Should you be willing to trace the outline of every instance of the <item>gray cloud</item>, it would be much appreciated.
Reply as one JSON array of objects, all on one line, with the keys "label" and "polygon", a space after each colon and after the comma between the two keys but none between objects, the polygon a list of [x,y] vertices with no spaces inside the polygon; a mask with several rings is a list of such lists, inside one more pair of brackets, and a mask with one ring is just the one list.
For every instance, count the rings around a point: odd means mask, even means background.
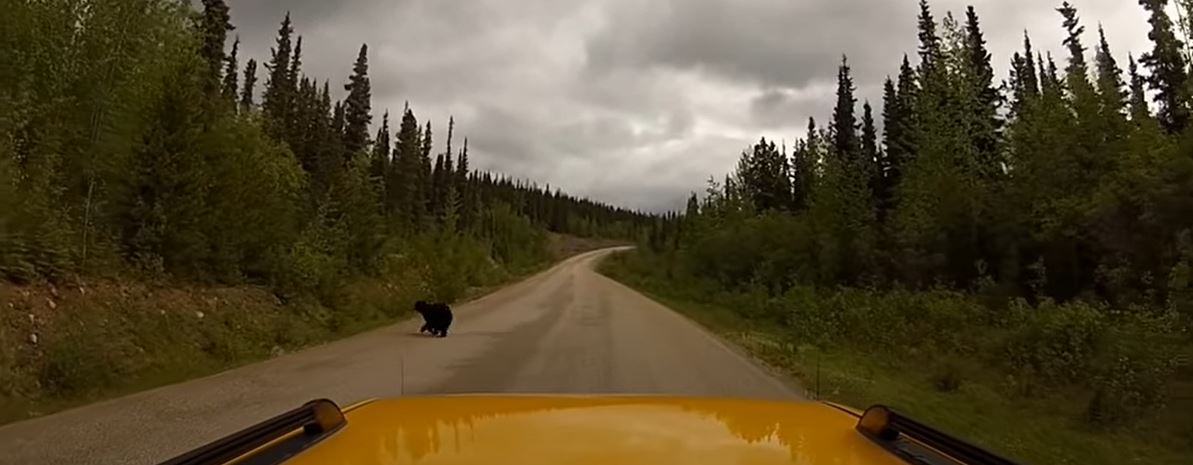
[{"label": "gray cloud", "polygon": [[[713,0],[670,0],[653,3],[645,12],[640,4],[627,4],[616,10],[604,33],[590,42],[588,50],[593,68],[662,66],[717,74],[733,80],[768,86],[801,87],[833,76],[842,53],[850,54],[863,69],[883,69],[915,40],[907,35],[905,24],[879,19],[906,16],[906,4],[897,1],[841,0],[818,2],[793,2],[789,0],[762,0],[747,2],[728,2]],[[863,30],[847,26],[865,19],[868,27]],[[857,39],[883,37],[888,39],[868,42]]]},{"label": "gray cloud", "polygon": [[824,98],[825,95],[833,95],[836,90],[835,83],[823,82],[796,90],[785,88],[773,88],[761,91],[749,101],[751,114],[754,123],[765,128],[784,128],[801,121],[805,121],[810,115],[824,115],[831,111],[831,103]]},{"label": "gray cloud", "polygon": [[[431,120],[441,151],[449,114],[456,117],[458,138],[469,136],[473,165],[626,206],[653,210],[680,207],[688,192],[702,190],[709,175],[721,177],[733,164],[739,152],[761,136],[788,141],[801,136],[809,115],[825,122],[831,113],[836,68],[843,53],[850,57],[861,99],[870,99],[880,111],[882,78],[896,71],[903,52],[914,55],[916,0],[751,0],[729,1],[707,0],[360,0],[333,2],[318,0],[229,0],[242,43],[242,57],[267,61],[280,20],[290,10],[298,34],[304,37],[304,71],[340,93],[361,42],[369,44],[375,123],[386,108],[396,115],[408,100],[421,121]],[[1035,0],[974,0],[1001,76],[1012,52],[1021,45],[1023,29],[1029,29],[1039,50],[1060,50],[1062,31],[1052,3]],[[1097,21],[1103,22],[1121,61],[1129,51],[1142,52],[1147,47],[1145,18],[1135,2],[1119,0],[1076,0],[1087,29],[1087,47],[1095,45]],[[964,13],[962,0],[940,0],[932,3],[938,19],[948,10]]]}]

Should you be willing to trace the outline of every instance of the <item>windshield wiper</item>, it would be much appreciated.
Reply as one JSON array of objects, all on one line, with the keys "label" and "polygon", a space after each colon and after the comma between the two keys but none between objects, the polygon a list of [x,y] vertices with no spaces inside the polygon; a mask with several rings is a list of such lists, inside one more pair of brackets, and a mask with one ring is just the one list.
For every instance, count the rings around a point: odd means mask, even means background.
[{"label": "windshield wiper", "polygon": [[966,465],[1018,465],[1017,463],[924,424],[883,405],[876,405],[868,408],[859,420],[856,429],[865,436],[904,459],[917,465],[954,465],[959,463]]}]

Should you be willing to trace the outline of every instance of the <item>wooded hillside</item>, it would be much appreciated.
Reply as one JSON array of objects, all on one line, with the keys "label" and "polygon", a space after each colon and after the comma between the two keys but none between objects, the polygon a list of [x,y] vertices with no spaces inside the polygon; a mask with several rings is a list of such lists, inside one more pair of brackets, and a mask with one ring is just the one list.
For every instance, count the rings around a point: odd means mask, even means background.
[{"label": "wooded hillside", "polygon": [[[352,275],[378,273],[387,257],[408,253],[418,240],[435,237],[444,242],[445,256],[464,244],[500,262],[520,266],[543,257],[544,230],[588,236],[632,237],[645,216],[471,167],[467,143],[452,120],[437,126],[418,120],[412,107],[382,112],[372,106],[367,45],[343,53],[348,79],[310,76],[303,72],[303,38],[285,15],[268,63],[242,62],[229,9],[222,0],[204,0],[198,12],[182,2],[164,0],[52,1],[4,1],[0,30],[0,162],[0,277],[19,282],[77,274],[136,273],[218,283],[261,283],[297,292]],[[347,98],[334,100],[332,86],[343,86]]]}]

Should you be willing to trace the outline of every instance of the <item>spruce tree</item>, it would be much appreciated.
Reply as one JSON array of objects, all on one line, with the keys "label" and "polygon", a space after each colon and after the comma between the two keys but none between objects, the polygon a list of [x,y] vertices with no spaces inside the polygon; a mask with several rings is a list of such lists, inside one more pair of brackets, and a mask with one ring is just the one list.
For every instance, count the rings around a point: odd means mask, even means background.
[{"label": "spruce tree", "polygon": [[370,177],[372,178],[384,188],[384,178],[388,171],[388,166],[390,161],[391,151],[389,120],[389,114],[387,110],[383,115],[382,125],[379,129],[375,140],[370,168]]},{"label": "spruce tree", "polygon": [[244,85],[241,90],[240,103],[242,110],[247,111],[254,107],[254,95],[257,78],[257,63],[254,59],[250,59],[247,63],[244,72]]},{"label": "spruce tree", "polygon": [[806,142],[810,152],[809,162],[812,167],[817,167],[821,165],[824,160],[823,153],[825,151],[826,137],[823,137],[823,131],[817,127],[816,121],[814,117],[809,117],[807,131]]},{"label": "spruce tree", "polygon": [[1076,9],[1066,0],[1057,10],[1064,18],[1063,25],[1067,32],[1067,36],[1062,42],[1066,47],[1070,54],[1070,60],[1066,72],[1071,75],[1079,74],[1084,75],[1088,75],[1088,67],[1084,58],[1085,48],[1081,42],[1080,36],[1084,34],[1085,28],[1080,25]]},{"label": "spruce tree", "polygon": [[224,96],[227,101],[235,103],[238,97],[238,53],[240,42],[239,37],[236,37],[231,52],[227,58],[224,71],[222,91]]},{"label": "spruce tree", "polygon": [[1098,158],[1108,160],[1116,158],[1114,152],[1120,152],[1126,148],[1119,145],[1119,141],[1123,141],[1128,137],[1127,112],[1126,114],[1128,94],[1122,77],[1123,71],[1119,66],[1111,51],[1103,28],[1099,24],[1099,45],[1095,57],[1098,109],[1102,121],[1100,126],[1105,131],[1104,138],[1107,144],[1098,148]]},{"label": "spruce tree", "polygon": [[1026,30],[1024,33],[1024,56],[1026,61],[1023,70],[1023,83],[1027,96],[1034,97],[1039,94],[1039,79],[1032,46],[1030,38]]},{"label": "spruce tree", "polygon": [[1173,30],[1173,24],[1166,10],[1167,0],[1139,0],[1140,4],[1149,12],[1151,29],[1149,36],[1153,43],[1153,50],[1141,57],[1140,62],[1151,71],[1146,80],[1150,87],[1156,94],[1154,100],[1158,103],[1157,118],[1164,129],[1171,133],[1176,133],[1185,129],[1189,123],[1190,113],[1190,97],[1188,68],[1183,52],[1184,44],[1178,39]]},{"label": "spruce tree", "polygon": [[456,163],[457,182],[462,182],[466,179],[469,172],[468,145],[468,138],[464,138],[464,143]]},{"label": "spruce tree", "polygon": [[452,146],[454,139],[454,116],[449,116],[448,133],[445,150],[443,155],[448,163],[450,163],[450,157],[453,156]]},{"label": "spruce tree", "polygon": [[433,140],[432,125],[430,121],[428,120],[425,125],[422,138],[422,147],[420,153],[420,163],[423,158],[430,160],[430,155],[433,149]]},{"label": "spruce tree", "polygon": [[294,153],[301,160],[314,158],[311,148],[311,125],[313,114],[318,103],[318,93],[313,82],[307,78],[303,78],[296,88],[294,104],[290,112],[290,120],[288,127],[290,132],[286,140]]},{"label": "spruce tree", "polygon": [[1047,60],[1040,63],[1041,71],[1041,93],[1046,94],[1051,93],[1055,95],[1062,95],[1067,87],[1065,81],[1061,79],[1056,63],[1050,52],[1046,54]]},{"label": "spruce tree", "polygon": [[791,183],[790,165],[786,159],[786,155],[778,150],[773,142],[768,142],[764,137],[759,143],[754,145],[752,151],[743,153],[739,163],[737,175],[743,193],[755,211],[778,211],[791,209],[793,189]]},{"label": "spruce tree", "polygon": [[1011,92],[1010,111],[1009,117],[1013,119],[1021,117],[1026,113],[1029,102],[1034,101],[1039,94],[1039,82],[1034,54],[1029,36],[1024,32],[1024,50],[1021,55],[1018,51],[1013,55],[1011,69],[1011,78],[1009,84]]},{"label": "spruce tree", "polygon": [[863,163],[864,175],[870,175],[870,190],[874,195],[884,191],[886,179],[882,170],[885,163],[878,147],[878,129],[874,122],[874,111],[870,104],[870,100],[866,100],[861,107],[861,163]]},{"label": "spruce tree", "polygon": [[421,205],[415,205],[419,188],[419,160],[422,149],[421,144],[421,131],[417,120],[412,110],[407,106],[399,128],[395,150],[394,161],[391,165],[390,185],[388,189],[390,205],[387,210],[392,214],[396,215],[400,222],[409,228],[417,226],[421,216]]},{"label": "spruce tree", "polygon": [[804,139],[798,141],[792,153],[790,165],[791,169],[792,199],[792,209],[796,211],[806,210],[809,206],[815,182],[816,172],[815,150],[812,146],[813,138],[812,134],[815,130],[814,122],[810,122],[809,135]]},{"label": "spruce tree", "polygon": [[444,163],[445,185],[449,188],[454,189],[457,178],[453,159],[453,155],[449,153],[444,153]]},{"label": "spruce tree", "polygon": [[[918,21],[918,32],[920,61],[918,75],[919,95],[917,95],[917,107],[932,108],[941,106],[945,102],[938,100],[945,98],[950,85],[943,41],[937,29],[937,25],[926,0],[921,0]],[[926,115],[921,112],[916,117],[921,120]]]},{"label": "spruce tree", "polygon": [[923,283],[941,280],[968,283],[974,275],[974,263],[978,260],[976,230],[986,196],[987,183],[981,182],[981,175],[997,174],[997,169],[981,166],[982,156],[977,151],[972,128],[980,127],[975,115],[986,113],[977,109],[980,80],[970,64],[982,53],[970,44],[976,43],[977,34],[970,34],[960,25],[948,24],[944,31],[950,39],[945,50],[926,2],[921,2],[919,34],[922,61],[918,75],[918,88],[913,108],[915,155],[902,166],[897,190],[898,206],[892,217],[891,230],[895,232],[892,242],[898,243],[901,267],[896,272],[912,283]]},{"label": "spruce tree", "polygon": [[1122,77],[1122,71],[1112,54],[1103,28],[1099,25],[1099,33],[1100,43],[1096,58],[1098,91],[1101,97],[1103,111],[1108,116],[1121,115],[1125,106],[1127,95]]},{"label": "spruce tree", "polygon": [[[899,112],[896,87],[892,78],[888,75],[885,79],[883,85],[883,120],[884,126],[883,141],[883,145],[886,149],[885,151],[889,153],[893,137],[892,128],[895,122],[899,117]],[[884,165],[883,172],[887,171]],[[897,133],[897,129],[893,132]]]},{"label": "spruce tree", "polygon": [[435,169],[438,177],[437,181],[431,185],[438,202],[433,209],[435,211],[436,217],[441,219],[447,200],[448,192],[455,179],[452,173],[452,158],[454,155],[452,147],[454,140],[454,117],[449,116],[448,131],[444,152],[441,154],[442,162],[437,164]]},{"label": "spruce tree", "polygon": [[[460,201],[460,223],[462,228],[468,228],[474,219],[476,206],[475,202],[473,189],[469,182],[470,175],[468,147],[468,138],[465,138],[460,154],[457,160],[456,167],[457,178],[456,183]],[[561,217],[565,217],[564,211],[560,208],[560,212]],[[561,220],[560,224],[562,227],[567,220]]]},{"label": "spruce tree", "polygon": [[883,143],[884,150],[879,150],[879,156],[876,165],[876,175],[880,180],[874,191],[878,207],[882,210],[887,210],[893,206],[893,199],[894,185],[897,169],[895,162],[896,157],[903,157],[895,140],[900,136],[899,120],[903,117],[903,111],[899,105],[898,94],[894,82],[888,76],[884,82],[883,93],[883,120],[884,124]]},{"label": "spruce tree", "polygon": [[311,153],[314,159],[314,192],[319,193],[321,187],[330,185],[331,179],[343,169],[340,144],[340,138],[334,130],[332,121],[333,105],[330,93],[329,83],[325,80],[321,89],[315,91],[313,106],[307,125],[311,133],[310,138],[312,146],[303,152]]},{"label": "spruce tree", "polygon": [[300,34],[297,38],[293,49],[293,53],[289,63],[289,67],[287,73],[286,81],[292,85],[297,86],[301,76],[303,38]]},{"label": "spruce tree", "polygon": [[1010,117],[1014,118],[1022,113],[1027,99],[1026,95],[1027,93],[1025,83],[1025,67],[1027,62],[1019,52],[1015,52],[1012,56],[1010,71],[1010,75],[1006,83],[1010,96],[1009,101]]},{"label": "spruce tree", "polygon": [[943,52],[941,39],[937,32],[937,26],[927,0],[920,0],[920,13],[918,19],[919,52],[921,60],[921,67],[924,75],[931,74],[931,71],[938,66],[943,57]]},{"label": "spruce tree", "polygon": [[833,143],[834,155],[843,161],[855,163],[861,155],[861,149],[857,133],[857,123],[855,111],[856,99],[853,94],[855,90],[849,68],[847,58],[843,57],[838,72],[837,103],[833,115],[833,122],[831,129],[834,139]]},{"label": "spruce tree", "polygon": [[308,83],[305,95],[301,70],[303,37],[298,35],[293,49],[285,82],[288,87],[286,91],[290,100],[290,106],[286,111],[282,125],[282,131],[283,139],[296,153],[309,150],[304,146],[310,136],[304,127],[309,116],[303,113],[312,107],[317,93],[313,81]]},{"label": "spruce tree", "polygon": [[[446,226],[451,219],[455,218],[458,212],[457,203],[459,199],[456,183],[456,177],[452,153],[445,153],[442,176],[442,208],[439,214],[441,215],[438,219]],[[543,218],[542,212],[531,209],[536,218]],[[535,199],[540,199],[536,195]]]},{"label": "spruce tree", "polygon": [[1064,2],[1058,10],[1064,18],[1063,25],[1068,34],[1063,42],[1070,54],[1069,61],[1065,71],[1065,83],[1070,95],[1070,105],[1075,113],[1083,136],[1079,137],[1090,156],[1097,146],[1107,135],[1108,128],[1102,115],[1100,99],[1089,78],[1089,71],[1085,56],[1085,48],[1081,41],[1081,36],[1085,31],[1078,18],[1076,9],[1069,2]]},{"label": "spruce tree", "polygon": [[[952,12],[948,11],[938,25],[942,49],[943,65],[946,72],[957,77],[963,77],[967,72],[968,65],[967,38],[965,29]],[[968,87],[955,89],[959,95],[969,91]]]},{"label": "spruce tree", "polygon": [[1131,120],[1137,123],[1148,119],[1152,116],[1146,99],[1145,78],[1139,74],[1137,63],[1133,56],[1129,56],[1129,76],[1130,80],[1129,99],[1129,111],[1131,116]]},{"label": "spruce tree", "polygon": [[[870,167],[877,165],[879,158],[878,137],[872,107],[868,100],[864,102],[863,111],[861,141],[861,160],[864,165]],[[881,180],[882,174],[881,170],[875,169],[871,169],[871,175]]]},{"label": "spruce tree", "polygon": [[[337,144],[343,150],[343,137],[345,126],[345,111],[343,101],[336,101],[333,107],[332,114],[331,130],[332,134],[337,140]],[[338,154],[341,159],[344,158],[343,153]]]},{"label": "spruce tree", "polygon": [[909,163],[916,153],[915,135],[917,128],[917,116],[916,112],[919,89],[916,72],[911,65],[907,55],[904,55],[897,84],[891,125],[885,127],[887,131],[892,131],[887,140],[887,147],[891,168],[889,172],[892,184],[897,184],[901,175],[901,167]]},{"label": "spruce tree", "polygon": [[203,0],[204,9],[201,19],[200,30],[202,38],[202,44],[201,53],[208,66],[204,82],[205,91],[210,95],[219,93],[221,89],[221,72],[226,63],[225,46],[227,33],[235,29],[230,22],[229,8],[223,0]]},{"label": "spruce tree", "polygon": [[692,192],[687,200],[684,218],[690,222],[696,220],[700,213],[699,200],[696,193]]},{"label": "spruce tree", "polygon": [[1069,130],[1073,139],[1059,155],[1070,157],[1066,162],[1075,169],[1069,170],[1058,170],[1056,182],[1067,185],[1066,194],[1071,196],[1074,203],[1093,195],[1097,186],[1103,182],[1103,178],[1112,171],[1115,159],[1121,156],[1122,147],[1117,144],[1125,137],[1125,126],[1120,115],[1121,99],[1117,68],[1102,35],[1098,50],[1095,55],[1098,79],[1111,81],[1099,84],[1109,89],[1112,98],[1108,105],[1104,94],[1095,88],[1089,77],[1089,67],[1084,57],[1085,49],[1080,39],[1086,28],[1081,26],[1077,11],[1070,3],[1064,2],[1059,10],[1064,19],[1063,25],[1068,34],[1064,42],[1070,53],[1065,79],[1070,96],[1069,105],[1075,118]]},{"label": "spruce tree", "polygon": [[419,159],[431,160],[431,152],[434,148],[434,143],[432,137],[433,135],[431,131],[431,122],[428,121],[422,130],[422,150],[419,151]]},{"label": "spruce tree", "polygon": [[444,197],[444,154],[438,154],[431,172],[431,188],[429,198],[430,212],[433,216],[438,217],[442,214]]},{"label": "spruce tree", "polygon": [[[149,109],[153,127],[132,150],[130,172],[120,179],[122,195],[114,209],[121,227],[121,245],[136,261],[136,265],[149,267],[149,271],[196,271],[203,256],[203,252],[212,246],[203,230],[205,194],[212,181],[194,175],[208,168],[209,156],[196,149],[201,132],[195,129],[201,125],[201,109],[208,94],[209,76],[193,76],[176,71],[169,79],[174,88],[167,92]],[[204,62],[204,66],[187,72],[209,69]]]},{"label": "spruce tree", "polygon": [[968,94],[973,100],[968,107],[970,115],[969,130],[973,150],[976,154],[979,171],[983,177],[989,178],[999,175],[1002,169],[999,159],[999,142],[1002,122],[999,116],[999,92],[994,83],[994,73],[991,62],[991,55],[986,47],[986,42],[974,9],[971,5],[967,10],[965,49],[965,78],[970,87]]},{"label": "spruce tree", "polygon": [[290,81],[292,70],[290,63],[292,56],[292,38],[293,30],[289,13],[287,13],[279,29],[275,47],[271,51],[271,60],[266,66],[269,72],[264,92],[262,96],[262,111],[267,120],[266,124],[270,134],[280,141],[286,134],[286,124],[289,120],[289,111],[293,104],[295,83]]},{"label": "spruce tree", "polygon": [[368,73],[367,44],[362,44],[349,81],[344,88],[348,93],[345,103],[345,118],[344,141],[345,149],[350,153],[365,149],[369,143],[368,136],[368,131],[371,120],[371,86]]},{"label": "spruce tree", "polygon": [[433,138],[431,122],[428,119],[421,137],[422,146],[417,161],[417,192],[415,198],[415,202],[420,219],[431,219],[430,214],[432,207],[430,202],[432,185],[431,178],[431,165],[430,156],[433,149]]}]

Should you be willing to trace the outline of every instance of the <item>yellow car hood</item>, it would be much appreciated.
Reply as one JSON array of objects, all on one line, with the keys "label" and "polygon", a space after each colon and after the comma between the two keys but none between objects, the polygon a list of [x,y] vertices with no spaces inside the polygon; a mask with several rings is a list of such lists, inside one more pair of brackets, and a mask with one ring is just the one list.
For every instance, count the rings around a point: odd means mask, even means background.
[{"label": "yellow car hood", "polygon": [[527,465],[702,464],[752,464],[861,465],[904,464],[897,458],[855,431],[856,415],[818,402],[776,402],[743,400],[654,397],[537,397],[452,396],[374,400],[344,410],[348,425],[286,462],[300,464],[404,465],[409,464]]}]

